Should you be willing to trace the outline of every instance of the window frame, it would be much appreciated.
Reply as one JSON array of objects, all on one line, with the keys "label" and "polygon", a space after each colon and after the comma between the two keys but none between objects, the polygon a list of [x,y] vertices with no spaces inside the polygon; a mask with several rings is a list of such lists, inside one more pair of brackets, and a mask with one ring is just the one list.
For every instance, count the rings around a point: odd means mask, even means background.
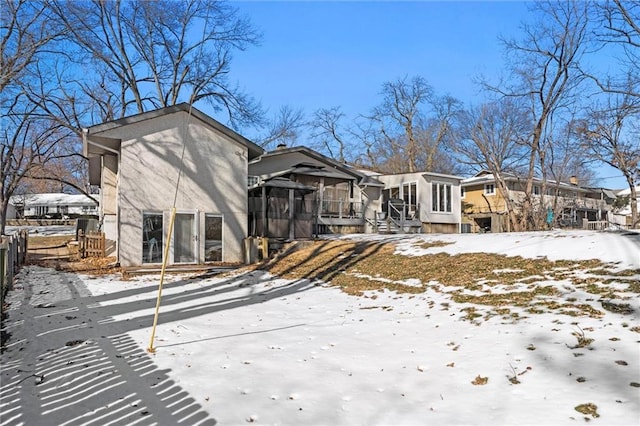
[{"label": "window frame", "polygon": [[446,214],[451,214],[453,211],[453,193],[452,189],[453,185],[451,183],[441,182],[431,182],[431,211],[435,213]]},{"label": "window frame", "polygon": [[[152,210],[146,210],[142,212],[142,251],[141,249],[142,259],[141,264],[157,264],[162,263],[163,252],[165,239],[166,238],[164,230],[165,220],[164,214],[162,211]],[[155,216],[160,218],[160,226],[158,227],[147,229],[148,224],[146,220],[148,216]],[[155,236],[149,238],[150,233],[154,231],[158,234],[157,230],[159,230],[160,239],[159,242]],[[155,240],[153,246],[149,248],[149,244],[154,238]],[[151,222],[152,227],[155,222]],[[159,260],[157,258],[159,254]]]},{"label": "window frame", "polygon": [[[485,183],[484,186],[484,195],[488,195],[492,196],[495,195],[496,192],[495,183]],[[490,192],[489,189],[489,188],[491,188]]]}]

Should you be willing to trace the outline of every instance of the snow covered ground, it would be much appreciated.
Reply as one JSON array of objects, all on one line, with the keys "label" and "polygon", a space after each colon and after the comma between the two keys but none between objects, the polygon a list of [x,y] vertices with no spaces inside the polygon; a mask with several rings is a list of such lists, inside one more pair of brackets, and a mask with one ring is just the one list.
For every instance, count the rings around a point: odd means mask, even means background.
[{"label": "snow covered ground", "polygon": [[[573,425],[577,424],[632,425],[640,424],[640,302],[637,294],[625,293],[630,312],[605,312],[599,319],[544,313],[508,320],[496,315],[478,324],[464,319],[465,312],[446,294],[430,288],[420,294],[397,294],[389,291],[350,296],[321,282],[283,280],[261,271],[249,271],[225,277],[170,276],[165,286],[155,342],[156,354],[148,354],[159,276],[144,276],[123,280],[118,276],[89,277],[32,266],[25,269],[10,297],[11,309],[7,331],[13,334],[8,348],[2,356],[2,388],[0,392],[0,425],[158,424],[387,425],[523,425]],[[480,251],[525,257],[576,260],[596,258],[615,263],[618,270],[640,269],[640,234],[553,231],[536,233],[383,236],[353,235],[348,238],[396,241],[398,253],[412,256],[440,252],[456,253]],[[600,305],[598,297],[580,290],[570,293],[578,302]],[[439,247],[419,248],[422,241],[445,241],[454,243]],[[554,284],[567,288],[570,283],[560,281]]]}]

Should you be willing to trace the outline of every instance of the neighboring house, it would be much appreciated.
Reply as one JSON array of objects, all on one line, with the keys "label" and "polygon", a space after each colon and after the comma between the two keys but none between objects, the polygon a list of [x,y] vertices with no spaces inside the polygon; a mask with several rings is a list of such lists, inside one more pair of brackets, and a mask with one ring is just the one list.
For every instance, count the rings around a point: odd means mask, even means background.
[{"label": "neighboring house", "polygon": [[[460,233],[461,215],[460,186],[462,178],[457,176],[427,172],[415,172],[398,174],[375,176],[385,184],[382,193],[382,217],[398,217],[414,231],[430,233]],[[397,209],[398,205],[402,205],[402,209]]]},{"label": "neighboring house", "polygon": [[[578,187],[577,182],[567,183],[548,180],[534,179],[533,196],[534,209],[543,209],[546,213],[550,208],[553,213],[553,221],[556,226],[570,226],[577,227],[582,226],[582,220],[586,219],[590,221],[605,220],[611,204],[615,198],[613,192],[603,188]],[[501,195],[491,172],[481,171],[473,177],[463,180],[461,187],[461,197],[463,205],[463,225],[469,232],[510,232],[505,199]],[[505,177],[509,197],[516,211],[524,200],[526,179],[508,173]]]},{"label": "neighboring house", "polygon": [[36,194],[15,195],[10,198],[10,205],[14,206],[15,210],[14,217],[29,218],[51,218],[55,219],[84,217],[89,216],[97,216],[98,212],[98,205],[95,200],[86,195],[82,194],[48,193]]},{"label": "neighboring house", "polygon": [[285,238],[309,237],[313,234],[391,232],[459,232],[461,217],[460,209],[459,186],[461,177],[432,173],[410,173],[390,175],[383,175],[369,171],[356,169],[327,157],[306,147],[295,147],[287,148],[282,146],[249,163],[250,184],[250,227],[252,235]]},{"label": "neighboring house", "polygon": [[[117,258],[122,266],[161,263],[164,243],[169,242],[168,264],[199,263],[211,261],[242,262],[244,257],[243,241],[247,236],[247,162],[264,153],[260,147],[188,104],[180,104],[100,124],[84,129],[84,153],[89,159],[90,183],[101,187],[100,218],[107,238],[115,241]],[[176,211],[173,232],[169,232],[171,213],[175,205]]]},{"label": "neighboring house", "polygon": [[[629,201],[631,192],[630,188],[626,188],[621,190],[615,191],[615,193],[618,199],[618,203],[620,207],[613,209],[609,212],[608,219],[610,223],[623,227],[628,228],[632,227],[631,206]],[[636,189],[638,207],[640,208],[640,185]]]},{"label": "neighboring house", "polygon": [[[383,184],[368,174],[331,159],[311,149],[299,146],[289,148],[280,145],[276,150],[267,153],[249,163],[250,195],[250,212],[252,235],[294,239],[300,237],[309,238],[311,234],[371,232],[379,205],[380,191]],[[290,204],[296,208],[290,209]]]}]

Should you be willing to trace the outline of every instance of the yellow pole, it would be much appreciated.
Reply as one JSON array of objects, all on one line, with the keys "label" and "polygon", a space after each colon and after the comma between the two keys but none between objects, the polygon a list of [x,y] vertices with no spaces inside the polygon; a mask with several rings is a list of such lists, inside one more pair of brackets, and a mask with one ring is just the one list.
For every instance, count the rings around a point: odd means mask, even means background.
[{"label": "yellow pole", "polygon": [[170,242],[172,235],[173,227],[176,213],[176,209],[174,206],[171,211],[171,215],[169,225],[168,232],[163,253],[163,260],[162,264],[160,280],[158,289],[157,300],[151,336],[149,346],[146,350],[151,353],[155,353],[154,343],[155,335],[156,328],[158,319],[163,285],[165,272],[168,259]]}]

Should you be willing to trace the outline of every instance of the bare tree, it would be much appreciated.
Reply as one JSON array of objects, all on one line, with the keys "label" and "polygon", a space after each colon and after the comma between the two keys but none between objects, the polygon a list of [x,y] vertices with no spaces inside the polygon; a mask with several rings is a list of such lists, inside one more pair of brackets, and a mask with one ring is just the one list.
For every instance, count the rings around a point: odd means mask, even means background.
[{"label": "bare tree", "polygon": [[507,212],[511,230],[519,230],[521,225],[517,215],[518,200],[511,199],[506,181],[507,175],[518,171],[525,167],[528,155],[528,149],[522,142],[522,135],[530,134],[530,124],[528,112],[514,99],[507,99],[496,101],[473,108],[459,114],[457,130],[457,141],[453,147],[459,155],[459,159],[477,171],[484,170],[490,171],[495,180],[497,189],[504,200]]},{"label": "bare tree", "polygon": [[383,98],[381,105],[375,108],[371,119],[379,123],[380,132],[387,144],[387,149],[396,154],[403,153],[406,159],[408,171],[412,172],[417,171],[418,145],[415,129],[421,114],[421,108],[433,95],[433,90],[424,78],[417,76],[410,79],[406,77],[393,82],[387,82],[383,84],[382,94]]},{"label": "bare tree", "polygon": [[319,151],[327,153],[329,157],[341,162],[346,162],[346,153],[349,148],[349,131],[342,122],[345,120],[345,114],[340,110],[340,106],[339,107],[323,108],[317,110],[313,113],[313,117],[309,124],[310,130],[310,137]]},{"label": "bare tree", "polygon": [[598,86],[603,92],[608,93],[626,94],[635,97],[640,97],[640,0],[607,0],[594,3],[595,11],[600,20],[595,30],[597,40],[602,44],[601,49],[611,48],[610,52],[617,60],[619,67],[612,68],[617,72],[600,76],[589,72],[585,72]]},{"label": "bare tree", "polygon": [[[222,1],[193,0],[179,1],[160,0],[156,1],[135,0],[125,2],[118,0],[75,2],[59,0],[50,4],[69,32],[69,44],[77,47],[77,59],[84,64],[90,63],[95,72],[96,80],[91,84],[84,78],[84,86],[104,113],[118,118],[129,114],[132,109],[137,113],[186,101],[193,103],[200,101],[209,103],[214,109],[225,113],[230,124],[234,127],[246,124],[254,124],[262,118],[260,107],[254,100],[229,81],[228,75],[233,52],[258,43],[259,36],[246,19],[240,17],[234,8]],[[102,92],[94,96],[90,90],[99,86]]]},{"label": "bare tree", "polygon": [[257,137],[257,143],[264,148],[272,148],[276,145],[282,144],[287,145],[293,145],[297,140],[301,131],[305,125],[304,117],[304,113],[302,109],[295,109],[290,106],[285,105],[269,120],[267,120],[265,134]]},{"label": "bare tree", "polygon": [[[27,72],[28,68],[44,50],[49,43],[62,35],[61,31],[54,26],[50,25],[48,13],[45,2],[34,0],[2,0],[0,18],[2,33],[0,41],[0,92],[5,99],[6,94],[5,89],[14,82],[19,80]],[[3,99],[3,103],[7,100]]]},{"label": "bare tree", "polygon": [[372,114],[367,118],[373,122],[379,134],[371,150],[379,159],[380,168],[384,171],[393,173],[404,172],[413,172],[421,170],[451,173],[453,170],[440,168],[450,162],[444,161],[447,157],[444,148],[446,140],[451,135],[451,121],[460,105],[459,101],[449,96],[437,97],[424,78],[417,76],[410,79],[406,77],[393,82],[384,83],[382,93],[383,99],[380,105],[374,109]]},{"label": "bare tree", "polygon": [[640,99],[628,94],[612,94],[607,104],[593,106],[588,113],[586,118],[577,125],[577,131],[582,141],[581,146],[590,158],[608,164],[621,172],[629,185],[632,226],[636,227],[639,223],[636,188],[640,182]]},{"label": "bare tree", "polygon": [[69,130],[58,123],[40,118],[36,113],[38,107],[27,101],[24,96],[17,96],[11,104],[5,110],[5,121],[1,135],[3,148],[0,157],[2,168],[0,172],[0,233],[4,233],[7,217],[6,215],[10,197],[20,191],[20,186],[24,183],[26,178],[35,177],[51,162],[61,158],[59,150],[60,141],[69,137]]},{"label": "bare tree", "polygon": [[2,12],[0,16],[2,26],[0,76],[0,106],[2,110],[3,123],[0,135],[2,143],[0,178],[0,235],[5,230],[8,206],[11,196],[19,190],[22,179],[41,167],[58,154],[56,143],[67,135],[64,129],[52,120],[43,119],[37,105],[32,103],[25,93],[25,82],[32,77],[36,66],[49,53],[48,49],[63,33],[52,20],[45,2],[35,1],[16,1],[2,0]]},{"label": "bare tree", "polygon": [[556,2],[535,2],[533,7],[539,20],[531,25],[523,25],[524,37],[522,41],[504,40],[510,66],[512,82],[502,86],[486,85],[491,90],[496,91],[507,97],[523,98],[528,100],[530,117],[533,124],[528,142],[529,148],[525,197],[522,207],[521,229],[535,228],[540,221],[535,217],[532,195],[536,170],[539,163],[543,158],[545,141],[553,130],[554,117],[574,103],[576,91],[582,80],[582,75],[579,71],[579,62],[586,48],[588,17],[588,3],[578,1]]}]

